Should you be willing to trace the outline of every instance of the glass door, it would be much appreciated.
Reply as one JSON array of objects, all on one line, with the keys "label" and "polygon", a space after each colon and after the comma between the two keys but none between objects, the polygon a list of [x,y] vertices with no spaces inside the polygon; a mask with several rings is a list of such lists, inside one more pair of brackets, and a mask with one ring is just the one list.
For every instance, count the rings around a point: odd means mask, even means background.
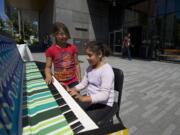
[{"label": "glass door", "polygon": [[113,54],[120,54],[121,53],[121,49],[123,38],[123,31],[121,30],[115,30],[117,31],[111,32],[109,34],[109,41],[110,47],[112,50]]},{"label": "glass door", "polygon": [[110,32],[109,35],[109,46],[113,52],[114,40],[114,32]]}]

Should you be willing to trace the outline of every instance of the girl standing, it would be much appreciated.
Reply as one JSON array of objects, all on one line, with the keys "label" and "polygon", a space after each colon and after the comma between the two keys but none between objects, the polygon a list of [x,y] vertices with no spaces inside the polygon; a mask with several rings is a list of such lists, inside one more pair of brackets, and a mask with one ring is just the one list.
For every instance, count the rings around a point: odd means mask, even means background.
[{"label": "girl standing", "polygon": [[54,64],[54,76],[62,85],[66,86],[73,87],[78,84],[78,83],[80,79],[80,67],[77,54],[78,54],[76,46],[72,44],[67,43],[67,41],[70,37],[70,34],[67,28],[63,23],[58,22],[54,24],[53,25],[53,32],[55,39],[55,43],[50,46],[47,50],[45,54],[46,56],[45,76],[46,78],[45,80],[47,84],[50,84],[52,81],[52,75],[51,71],[52,63]]}]

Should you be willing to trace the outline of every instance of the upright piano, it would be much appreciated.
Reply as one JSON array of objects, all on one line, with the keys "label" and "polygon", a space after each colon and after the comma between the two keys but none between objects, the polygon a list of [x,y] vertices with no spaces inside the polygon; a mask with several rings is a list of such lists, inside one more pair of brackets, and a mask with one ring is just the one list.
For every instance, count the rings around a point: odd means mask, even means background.
[{"label": "upright piano", "polygon": [[41,135],[71,135],[75,134],[96,135],[112,134],[128,135],[128,130],[124,126],[120,124],[112,125],[106,125],[102,128],[98,127],[91,119],[81,108],[60,84],[55,78],[53,84],[49,85],[46,84],[42,75],[35,61],[23,60],[17,48],[16,43],[12,40],[6,37],[0,36],[0,70],[1,74],[0,79],[0,135]]}]

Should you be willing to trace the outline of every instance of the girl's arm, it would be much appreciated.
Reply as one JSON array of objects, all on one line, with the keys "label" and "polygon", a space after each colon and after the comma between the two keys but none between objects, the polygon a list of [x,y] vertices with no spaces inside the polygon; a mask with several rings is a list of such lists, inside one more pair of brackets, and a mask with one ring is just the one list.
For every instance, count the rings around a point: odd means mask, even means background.
[{"label": "girl's arm", "polygon": [[45,72],[45,78],[46,76],[45,81],[48,85],[49,84],[52,82],[52,75],[51,71],[52,63],[52,58],[50,57],[46,57],[46,61]]},{"label": "girl's arm", "polygon": [[90,95],[91,96],[82,96],[78,93],[77,93],[73,96],[78,100],[82,102],[91,103],[95,104],[94,103],[106,102],[108,100],[110,93],[111,92],[112,92],[114,84],[114,73],[112,69],[110,68],[105,68],[107,69],[103,69],[103,71],[101,75],[101,83],[102,81],[101,85],[99,89],[100,89],[98,93]]},{"label": "girl's arm", "polygon": [[69,93],[70,95],[78,99],[78,98],[80,95],[80,90],[84,89],[88,84],[87,75],[87,73],[85,73],[85,74],[82,81],[77,85],[75,87],[71,88],[66,87],[66,89]]},{"label": "girl's arm", "polygon": [[79,91],[87,87],[88,83],[87,72],[85,72],[85,74],[81,82],[77,85],[75,87],[76,90]]}]

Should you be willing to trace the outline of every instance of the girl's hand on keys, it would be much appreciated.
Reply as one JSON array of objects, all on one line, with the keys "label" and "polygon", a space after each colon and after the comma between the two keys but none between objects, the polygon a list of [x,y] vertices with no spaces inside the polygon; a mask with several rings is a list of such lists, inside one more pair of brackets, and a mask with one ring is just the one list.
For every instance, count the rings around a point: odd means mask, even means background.
[{"label": "girl's hand on keys", "polygon": [[66,89],[70,95],[74,97],[75,96],[79,94],[79,92],[74,88],[69,88],[69,87]]},{"label": "girl's hand on keys", "polygon": [[46,84],[48,84],[48,85],[52,83],[53,81],[53,80],[52,76],[47,76],[45,80]]}]

